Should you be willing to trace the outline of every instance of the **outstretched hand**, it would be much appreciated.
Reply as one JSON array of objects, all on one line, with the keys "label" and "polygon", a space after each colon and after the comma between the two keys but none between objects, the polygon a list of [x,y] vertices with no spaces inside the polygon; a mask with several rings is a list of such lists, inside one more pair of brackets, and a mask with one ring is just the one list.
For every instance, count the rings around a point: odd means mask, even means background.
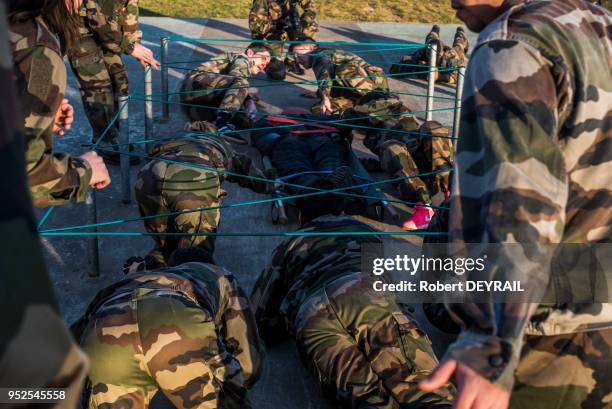
[{"label": "outstretched hand", "polygon": [[138,60],[143,67],[150,65],[153,69],[158,70],[160,63],[155,59],[152,51],[148,48],[139,43],[134,44],[134,49],[131,55]]},{"label": "outstretched hand", "polygon": [[447,359],[440,364],[428,378],[420,382],[419,387],[423,390],[429,392],[439,389],[448,383],[453,377],[457,388],[457,393],[453,409],[507,409],[509,404],[510,394],[506,389],[492,383],[469,367],[461,363],[454,359]]},{"label": "outstretched hand", "polygon": [[321,100],[321,102],[320,109],[322,114],[331,114],[333,113],[333,109],[331,104],[331,100],[329,98],[325,97]]}]

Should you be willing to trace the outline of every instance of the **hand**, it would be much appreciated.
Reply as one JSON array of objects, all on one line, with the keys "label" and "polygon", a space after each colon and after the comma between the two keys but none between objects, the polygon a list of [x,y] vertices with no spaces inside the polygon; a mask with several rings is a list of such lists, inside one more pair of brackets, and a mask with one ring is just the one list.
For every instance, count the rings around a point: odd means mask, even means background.
[{"label": "hand", "polygon": [[331,101],[328,97],[323,97],[322,101],[320,106],[321,114],[332,114],[333,112]]},{"label": "hand", "polygon": [[509,404],[510,394],[507,390],[492,383],[467,366],[454,359],[447,359],[440,364],[428,378],[420,382],[419,387],[426,392],[430,392],[440,388],[446,384],[454,377],[457,388],[457,393],[453,409],[507,409]]},{"label": "hand", "polygon": [[65,135],[65,132],[71,129],[72,124],[74,120],[74,110],[72,106],[67,99],[63,99],[60,104],[56,113],[53,126],[53,132],[61,136]]},{"label": "hand", "polygon": [[150,64],[153,69],[158,70],[160,63],[155,59],[152,51],[148,48],[139,43],[134,44],[134,49],[131,55],[138,60],[143,67],[147,67],[145,66]]},{"label": "hand", "polygon": [[90,151],[80,156],[80,158],[87,162],[90,166],[92,170],[92,176],[90,182],[90,186],[98,189],[102,189],[109,185],[111,181],[110,176],[102,158],[96,152]]}]

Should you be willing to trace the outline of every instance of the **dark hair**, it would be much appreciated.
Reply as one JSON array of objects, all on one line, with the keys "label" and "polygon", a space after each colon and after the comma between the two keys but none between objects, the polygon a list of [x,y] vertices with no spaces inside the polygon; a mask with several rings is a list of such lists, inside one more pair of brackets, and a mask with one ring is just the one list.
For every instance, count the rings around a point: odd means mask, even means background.
[{"label": "dark hair", "polygon": [[301,42],[295,43],[290,44],[289,48],[289,52],[293,52],[294,48],[299,45],[304,44],[312,44],[317,48],[318,48],[318,44],[313,38],[309,37],[304,37]]},{"label": "dark hair", "polygon": [[58,35],[62,46],[63,53],[65,53],[73,47],[77,42],[79,38],[79,28],[82,23],[78,11],[69,10],[65,0],[46,0],[41,10],[41,14],[51,31]]},{"label": "dark hair", "polygon": [[267,47],[262,43],[257,42],[254,42],[250,43],[246,49],[246,50],[250,50],[254,52],[255,53],[262,52],[266,51],[270,53],[270,49]]},{"label": "dark hair", "polygon": [[215,264],[212,256],[213,255],[199,247],[187,247],[183,248],[178,248],[172,252],[168,260],[167,265],[173,267],[186,263],[193,262],[200,262],[204,263]]}]

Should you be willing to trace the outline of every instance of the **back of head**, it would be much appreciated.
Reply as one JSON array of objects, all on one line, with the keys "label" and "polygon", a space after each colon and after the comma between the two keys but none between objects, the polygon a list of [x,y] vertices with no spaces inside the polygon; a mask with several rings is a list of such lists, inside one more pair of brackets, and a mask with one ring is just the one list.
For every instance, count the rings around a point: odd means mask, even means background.
[{"label": "back of head", "polygon": [[171,267],[179,266],[179,265],[191,262],[198,262],[202,263],[215,264],[213,259],[212,254],[198,247],[186,247],[184,248],[179,248],[173,251],[168,260],[167,264]]}]

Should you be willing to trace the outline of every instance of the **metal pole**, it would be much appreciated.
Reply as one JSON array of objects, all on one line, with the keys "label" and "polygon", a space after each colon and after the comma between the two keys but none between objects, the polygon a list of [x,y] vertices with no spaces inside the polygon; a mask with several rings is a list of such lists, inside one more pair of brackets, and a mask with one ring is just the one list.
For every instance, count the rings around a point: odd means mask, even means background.
[{"label": "metal pole", "polygon": [[[152,74],[152,69],[150,65],[145,66],[145,79],[144,86],[145,100],[144,104],[145,118],[145,129],[144,136],[146,141],[148,141],[152,138],[153,124],[153,106],[152,95],[153,91]],[[145,142],[145,153],[149,155],[151,142]]]},{"label": "metal pole", "polygon": [[169,121],[170,116],[169,109],[169,88],[168,83],[169,79],[167,61],[168,63],[168,50],[169,42],[168,37],[161,37],[161,76],[162,98],[162,114],[159,120],[165,122]]},{"label": "metal pole", "polygon": [[[98,235],[93,235],[88,237],[88,257],[90,268],[88,275],[91,277],[100,277],[99,252]],[[96,194],[94,188],[89,188],[87,192],[85,201],[87,209],[87,224],[97,224],[97,211]],[[98,231],[97,227],[93,227],[93,232],[97,233]]]},{"label": "metal pole", "polygon": [[130,133],[128,116],[129,106],[129,96],[125,95],[119,96],[119,105],[121,110],[119,118],[120,128],[120,161],[122,185],[122,202],[128,205],[131,201],[130,160],[130,156],[128,155],[130,151]]},{"label": "metal pole", "polygon": [[435,81],[437,53],[437,45],[433,44],[434,45],[428,45],[431,49],[429,61],[428,87],[427,91],[426,110],[426,120],[430,122],[433,118],[433,109],[435,86]]},{"label": "metal pole", "polygon": [[462,101],[463,88],[464,88],[465,67],[459,67],[457,73],[456,95],[455,100],[455,105],[453,127],[453,133],[454,143],[456,143],[459,135],[460,119],[461,115]]}]

